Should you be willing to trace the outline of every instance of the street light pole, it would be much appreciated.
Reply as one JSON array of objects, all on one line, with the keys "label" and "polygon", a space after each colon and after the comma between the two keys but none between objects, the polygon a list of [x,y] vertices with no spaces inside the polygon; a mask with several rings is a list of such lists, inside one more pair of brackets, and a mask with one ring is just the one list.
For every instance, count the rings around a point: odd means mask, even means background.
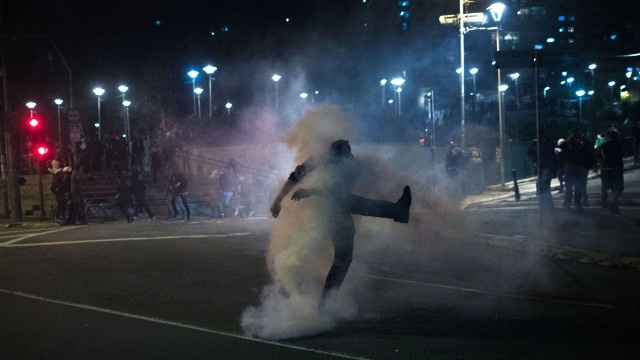
[{"label": "street light pole", "polygon": [[212,84],[213,76],[212,78],[213,73],[217,70],[217,67],[211,65],[207,65],[202,69],[208,74],[209,82],[209,118],[212,118]]},{"label": "street light pole", "polygon": [[478,71],[478,68],[474,67],[475,68],[472,68],[468,71],[472,74],[473,82],[473,107],[474,113],[476,110],[476,75]]},{"label": "street light pole", "polygon": [[57,110],[58,130],[58,145],[61,150],[62,148],[62,140],[61,123],[61,119],[60,112],[62,103],[63,105],[63,100],[61,99],[55,99],[54,102],[57,106]]},{"label": "street light pole", "polygon": [[201,109],[200,96],[203,91],[203,89],[199,87],[196,87],[194,91],[197,96],[197,102],[198,116],[200,119],[201,115]]},{"label": "street light pole", "polygon": [[279,110],[279,106],[278,91],[278,83],[281,78],[281,76],[277,74],[272,75],[272,79],[275,83],[275,103],[276,111],[278,114]]},{"label": "street light pole", "polygon": [[386,87],[387,79],[383,79],[381,80],[380,81],[381,90],[382,94],[381,103],[383,110],[385,106],[386,94]]},{"label": "street light pole", "polygon": [[464,77],[465,79],[464,44],[464,35],[465,31],[464,24],[464,0],[459,0],[459,20],[460,42],[460,97],[461,135],[460,146],[463,150],[465,147],[465,84]]},{"label": "street light pole", "polygon": [[[500,90],[501,82],[501,73],[500,64],[497,64],[498,99],[499,134],[499,159],[501,182],[501,186],[503,189],[505,185],[504,162],[504,137],[503,130],[504,126],[502,106],[502,95]],[[490,12],[494,21],[498,23],[501,21],[502,14],[505,8],[505,5],[501,3],[495,3],[487,8]],[[499,35],[500,28],[497,24],[496,29],[496,55],[498,55],[500,51],[500,33]]]},{"label": "street light pole", "polygon": [[118,90],[122,93],[123,111],[124,127],[124,131],[127,137],[127,142],[129,141],[128,137],[129,135],[127,131],[127,126],[126,109],[124,109],[124,102],[126,101],[125,96],[126,91],[127,93],[128,87],[125,85],[120,85],[118,88]]},{"label": "street light pole", "polygon": [[192,70],[187,73],[189,77],[193,78],[192,79],[193,101],[193,115],[197,114],[196,113],[196,97],[195,88],[196,88],[195,84],[195,80],[199,73],[198,71]]},{"label": "street light pole", "polygon": [[101,97],[105,92],[105,90],[99,87],[96,88],[92,90],[97,97],[98,101],[98,140],[101,140],[101,108],[100,110],[101,104]]},{"label": "street light pole", "polygon": [[582,104],[581,106],[582,98],[586,92],[583,90],[579,90],[575,92],[578,97],[579,101],[579,122],[582,122]]}]

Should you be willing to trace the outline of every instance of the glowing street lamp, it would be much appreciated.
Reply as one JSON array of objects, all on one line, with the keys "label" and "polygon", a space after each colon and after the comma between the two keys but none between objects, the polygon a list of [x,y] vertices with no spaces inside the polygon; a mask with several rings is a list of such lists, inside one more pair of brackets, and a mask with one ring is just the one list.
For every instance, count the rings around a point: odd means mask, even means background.
[{"label": "glowing street lamp", "polygon": [[588,68],[589,69],[591,74],[592,86],[594,85],[594,70],[596,69],[597,65],[594,63],[593,63],[589,65]]},{"label": "glowing street lamp", "polygon": [[62,103],[63,105],[63,100],[58,98],[54,100],[54,102],[57,106],[57,110],[58,128],[58,132],[59,138],[58,140],[59,144],[58,144],[60,148],[62,145],[62,140],[61,123],[61,119],[60,112]]},{"label": "glowing street lamp", "polygon": [[380,84],[382,92],[382,108],[386,107],[385,106],[386,93],[386,89],[387,79],[382,79],[381,81],[380,79]]},{"label": "glowing street lamp", "polygon": [[520,75],[519,73],[514,73],[509,75],[512,80],[514,80],[515,84],[516,100],[516,108],[519,109],[520,107],[519,95],[518,88],[518,79]]},{"label": "glowing street lamp", "polygon": [[198,113],[198,117],[202,117],[201,116],[200,96],[203,91],[203,89],[199,87],[198,87],[194,89],[194,91],[197,96],[197,103]]},{"label": "glowing street lamp", "polygon": [[227,109],[228,120],[230,123],[230,112],[233,105],[231,104],[233,103],[227,102],[225,105],[226,110]]},{"label": "glowing street lamp", "polygon": [[101,140],[101,109],[100,111],[101,103],[101,97],[105,92],[105,90],[99,87],[97,87],[93,89],[94,94],[97,96],[98,103],[98,122],[96,127],[98,128],[98,140]]},{"label": "glowing street lamp", "polygon": [[36,106],[37,104],[34,102],[28,102],[25,104],[30,110],[30,117],[33,117],[33,110]]},{"label": "glowing street lamp", "polygon": [[213,78],[212,76],[217,69],[217,67],[210,65],[206,65],[203,69],[208,76],[209,80],[209,118],[212,118],[212,82]]},{"label": "glowing street lamp", "polygon": [[281,76],[277,74],[275,74],[270,78],[274,81],[275,85],[275,98],[276,112],[280,111],[279,110],[278,88],[278,83],[281,78]]},{"label": "glowing street lamp", "polygon": [[300,98],[304,101],[302,102],[306,102],[308,97],[308,93],[304,92],[300,93]]},{"label": "glowing street lamp", "polygon": [[582,104],[582,97],[587,93],[583,90],[581,89],[579,90],[578,90],[574,93],[578,96],[579,102],[579,121],[582,122],[582,107],[581,102]]},{"label": "glowing street lamp", "polygon": [[[131,101],[125,99],[122,103],[125,109],[125,113],[126,129],[125,128],[126,134],[127,142],[130,148],[131,146],[130,133],[129,111],[129,106],[131,105]],[[131,148],[128,150],[131,151]]]},{"label": "glowing street lamp", "polygon": [[[504,123],[502,105],[502,92],[500,91],[501,83],[501,70],[498,65],[497,70],[498,96],[498,106],[499,128],[499,160],[501,179],[501,185],[503,189],[505,185],[504,162],[504,137],[503,133]],[[494,3],[487,8],[496,24],[500,22],[504,11],[506,7],[503,3]],[[496,25],[496,53],[500,53],[500,26]]]},{"label": "glowing street lamp", "polygon": [[397,105],[397,114],[400,115],[402,114],[401,109],[401,93],[402,89],[401,86],[405,83],[405,79],[403,78],[398,77],[391,80],[391,84],[395,86],[394,87],[396,93]]},{"label": "glowing street lamp", "polygon": [[196,88],[195,84],[195,80],[199,73],[199,72],[195,70],[192,70],[187,73],[187,75],[192,78],[193,96],[193,113],[195,116],[196,112],[196,99],[195,88]]},{"label": "glowing street lamp", "polygon": [[614,81],[610,81],[608,84],[609,88],[610,86],[611,97],[613,100],[613,88],[616,84],[616,82]]},{"label": "glowing street lamp", "polygon": [[[118,89],[122,94],[122,98],[123,104],[126,99],[125,98],[125,94],[128,90],[129,88],[125,85],[120,85],[118,88]],[[123,110],[124,130],[126,134],[127,132],[127,127],[126,108],[125,110],[123,105]]]}]

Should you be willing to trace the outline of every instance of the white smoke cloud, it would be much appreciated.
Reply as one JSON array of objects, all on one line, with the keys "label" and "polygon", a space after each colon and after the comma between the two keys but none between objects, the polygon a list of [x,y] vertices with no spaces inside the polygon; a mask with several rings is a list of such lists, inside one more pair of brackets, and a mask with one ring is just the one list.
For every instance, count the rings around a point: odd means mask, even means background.
[{"label": "white smoke cloud", "polygon": [[[322,288],[333,257],[333,251],[328,231],[330,227],[330,218],[335,207],[328,198],[315,196],[299,201],[291,201],[288,196],[282,203],[282,210],[270,236],[267,257],[267,264],[273,281],[262,290],[260,305],[246,309],[241,317],[241,325],[248,335],[271,339],[287,338],[315,334],[333,328],[340,320],[353,318],[356,313],[356,308],[347,291],[342,291],[329,297],[322,313],[317,310]],[[339,139],[352,139],[353,133],[352,121],[340,108],[330,105],[320,105],[309,110],[292,128],[284,137],[288,147],[296,151],[296,162],[301,163],[311,155],[324,153],[332,141]],[[319,171],[308,174],[304,179],[305,187],[320,187],[336,178],[335,174]],[[338,168],[337,172],[346,171]]]}]

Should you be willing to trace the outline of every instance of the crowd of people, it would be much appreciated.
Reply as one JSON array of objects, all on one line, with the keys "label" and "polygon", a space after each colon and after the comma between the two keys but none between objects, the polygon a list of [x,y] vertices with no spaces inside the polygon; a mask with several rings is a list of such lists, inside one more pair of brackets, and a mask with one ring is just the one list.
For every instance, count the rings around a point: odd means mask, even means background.
[{"label": "crowd of people", "polygon": [[539,139],[535,139],[529,144],[528,154],[532,159],[538,171],[538,191],[541,206],[548,210],[554,207],[551,195],[551,182],[553,178],[557,178],[560,185],[559,192],[563,194],[563,208],[568,209],[572,207],[579,212],[590,206],[587,194],[587,184],[589,171],[593,170],[600,173],[601,183],[601,198],[600,205],[614,214],[619,214],[619,198],[624,190],[623,167],[623,144],[619,132],[615,127],[611,126],[599,135],[595,143],[589,142],[582,132],[575,130],[570,130],[565,138],[561,138],[556,141],[551,138],[543,128],[539,128]]}]

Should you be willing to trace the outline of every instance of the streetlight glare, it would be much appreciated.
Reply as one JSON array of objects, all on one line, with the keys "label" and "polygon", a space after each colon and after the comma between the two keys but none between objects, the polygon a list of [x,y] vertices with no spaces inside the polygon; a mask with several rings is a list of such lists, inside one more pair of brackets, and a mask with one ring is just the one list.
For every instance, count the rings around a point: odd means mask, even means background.
[{"label": "streetlight glare", "polygon": [[199,87],[198,87],[194,89],[194,92],[198,95],[200,95],[203,91],[203,89]]},{"label": "streetlight glare", "polygon": [[93,89],[94,94],[98,96],[102,96],[105,92],[106,91],[102,88],[98,87]]},{"label": "streetlight glare", "polygon": [[509,87],[509,85],[505,84],[503,84],[499,86],[499,90],[502,92],[506,91]]},{"label": "streetlight glare", "polygon": [[511,79],[515,80],[519,78],[520,74],[518,73],[514,73],[509,75],[511,78]]},{"label": "streetlight glare", "polygon": [[120,85],[118,88],[119,91],[123,93],[125,93],[129,88],[125,85]]},{"label": "streetlight glare", "polygon": [[30,109],[31,109],[35,108],[36,104],[35,102],[27,102],[25,105]]},{"label": "streetlight glare", "polygon": [[499,22],[506,7],[504,4],[500,3],[494,3],[487,8],[488,12],[489,10],[494,21]]},{"label": "streetlight glare", "polygon": [[598,66],[594,63],[591,64],[587,67],[591,70],[593,70]]},{"label": "streetlight glare", "polygon": [[210,75],[214,73],[217,69],[217,67],[210,65],[208,65],[204,67],[203,70],[206,73]]},{"label": "streetlight glare", "polygon": [[471,73],[473,75],[477,74],[478,70],[479,72],[478,68],[474,67],[475,68],[471,68],[469,71],[469,73]]},{"label": "streetlight glare", "polygon": [[581,97],[585,95],[587,93],[583,90],[579,90],[574,93],[579,97]]},{"label": "streetlight glare", "polygon": [[385,86],[387,82],[387,79],[382,79],[381,81],[380,79],[380,84],[381,86]]},{"label": "streetlight glare", "polygon": [[61,99],[56,99],[55,98],[54,103],[59,106],[63,104],[63,100]]},{"label": "streetlight glare", "polygon": [[401,78],[395,78],[391,80],[391,84],[395,86],[401,86],[405,83],[405,79]]},{"label": "streetlight glare", "polygon": [[271,77],[273,81],[278,82],[281,78],[281,76],[277,74],[275,74]]},{"label": "streetlight glare", "polygon": [[131,105],[131,101],[127,100],[126,100],[122,102],[123,106],[127,107]]},{"label": "streetlight glare", "polygon": [[194,70],[192,70],[188,72],[187,75],[193,79],[194,79],[198,76],[199,72]]}]

